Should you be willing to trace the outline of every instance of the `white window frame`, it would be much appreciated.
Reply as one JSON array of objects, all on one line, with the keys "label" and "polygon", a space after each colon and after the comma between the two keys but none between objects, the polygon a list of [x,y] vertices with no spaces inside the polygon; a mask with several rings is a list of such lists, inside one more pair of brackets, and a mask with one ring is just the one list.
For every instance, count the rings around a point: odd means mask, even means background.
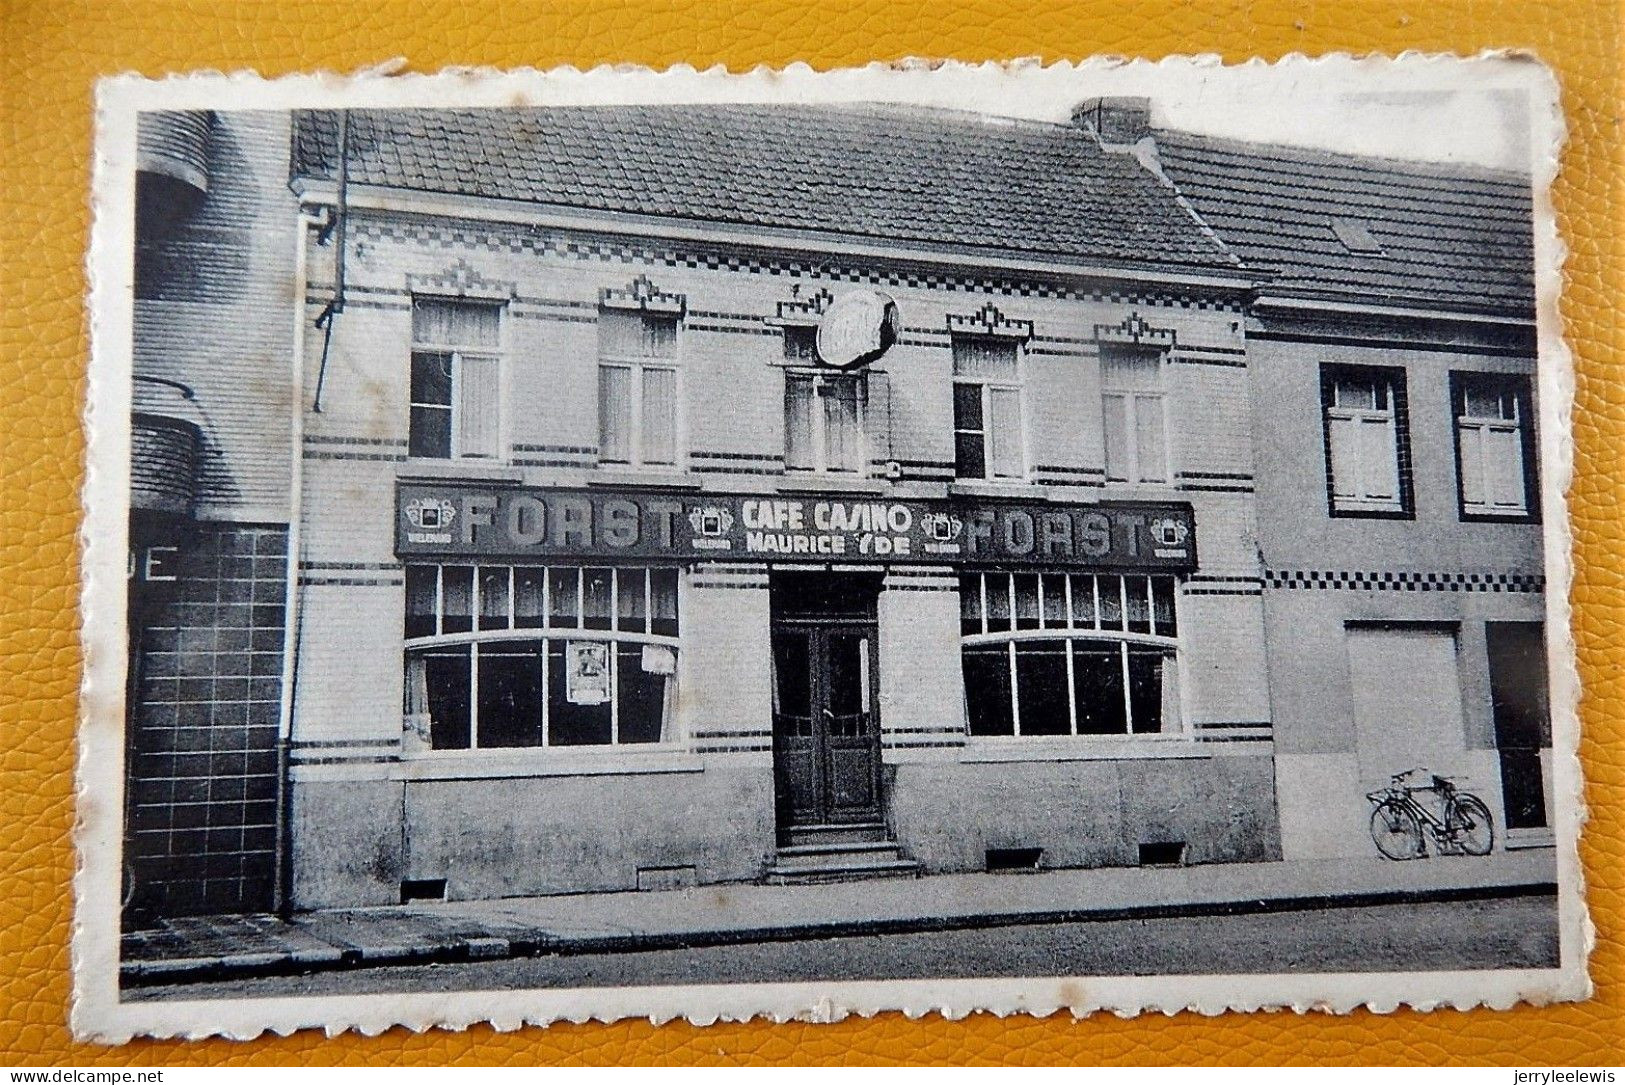
[{"label": "white window frame", "polygon": [[[647,320],[652,316],[673,321],[676,327],[673,350],[669,357],[607,353],[599,350],[597,377],[605,367],[629,371],[628,459],[606,459],[602,445],[606,404],[599,393],[599,464],[615,468],[667,472],[681,469],[686,462],[687,438],[683,370],[680,360],[684,335],[684,320],[674,314],[652,314],[637,310],[610,307],[602,311],[605,316],[610,314]],[[671,372],[673,385],[672,462],[646,462],[643,448],[644,371],[651,369]]]},{"label": "white window frame", "polygon": [[[1173,483],[1171,434],[1166,387],[1169,360],[1165,352],[1159,352],[1155,358],[1157,387],[1152,391],[1114,384],[1109,372],[1107,352],[1103,350],[1101,359],[1102,415],[1102,450],[1107,482],[1138,486],[1169,486]],[[1161,416],[1161,478],[1145,478],[1140,461],[1139,418],[1142,410],[1153,410]],[[1125,442],[1128,459],[1125,476],[1113,475],[1105,420],[1109,403],[1114,399],[1123,401]]]},{"label": "white window frame", "polygon": [[[956,451],[956,481],[1012,484],[1025,482],[1030,478],[1029,443],[1027,437],[1028,413],[1025,401],[1025,372],[1023,344],[1016,339],[998,336],[977,337],[972,335],[956,336],[952,338],[984,338],[1011,343],[1014,355],[1014,377],[1006,380],[981,376],[953,376],[954,388],[963,385],[979,387],[982,423],[981,431],[960,428],[957,417],[952,418],[956,447],[958,435],[980,432],[984,472],[981,476],[963,476],[957,474],[957,446]],[[992,394],[994,390],[1013,392],[1016,397],[1018,416],[1015,435],[1019,473],[1014,475],[997,475],[993,473],[993,454],[992,443],[993,427]]]},{"label": "white window frame", "polygon": [[[469,646],[469,746],[455,749],[424,749],[417,757],[453,758],[495,751],[518,755],[535,755],[561,752],[630,753],[682,749],[686,741],[682,705],[684,576],[677,570],[676,596],[678,636],[619,630],[618,604],[621,572],[634,571],[643,573],[645,625],[653,625],[653,571],[667,566],[615,566],[482,563],[472,561],[416,562],[410,564],[435,570],[432,610],[436,632],[403,640],[403,680],[409,681],[414,656],[430,648]],[[542,642],[540,669],[542,718],[541,743],[534,746],[481,746],[479,739],[479,659],[481,646],[515,642]],[[611,741],[606,744],[551,744],[550,727],[551,642],[597,642],[610,644],[608,681],[611,694]],[[672,681],[669,740],[659,742],[627,743],[620,742],[619,655],[617,646],[624,643],[667,646],[677,655]],[[473,569],[470,601],[471,629],[466,632],[444,633],[444,571],[448,566]],[[480,629],[483,573],[493,568],[507,568],[507,628]],[[518,568],[543,571],[542,626],[518,627],[516,616],[516,584]],[[610,569],[609,629],[584,628],[586,573],[587,569]],[[575,627],[551,626],[555,572],[571,569],[575,574]]]},{"label": "white window frame", "polygon": [[[1461,411],[1455,417],[1458,469],[1461,473],[1460,486],[1461,512],[1468,516],[1528,517],[1528,467],[1523,428],[1523,397],[1506,382],[1495,380],[1500,374],[1456,373],[1455,384],[1461,398]],[[1488,499],[1488,436],[1492,433],[1511,435],[1515,458],[1513,475],[1518,482],[1516,504],[1493,504]],[[1467,415],[1469,386],[1476,382],[1491,385],[1496,398],[1511,400],[1513,418]],[[1487,499],[1480,502],[1468,502],[1466,479],[1469,469],[1464,433],[1475,430],[1478,434],[1479,462],[1471,468],[1477,471],[1480,491]]]},{"label": "white window frame", "polygon": [[[812,447],[812,467],[790,467],[790,427],[786,425],[785,436],[786,472],[797,475],[808,474],[855,478],[865,478],[870,474],[867,432],[868,412],[868,380],[864,373],[837,375],[803,367],[785,368],[785,405],[789,406],[792,382],[807,381],[811,383],[814,409],[810,411],[809,441]],[[824,390],[831,381],[852,381],[856,389],[856,434],[857,446],[853,459],[856,466],[849,469],[830,466],[828,421]]]},{"label": "white window frame", "polygon": [[[1010,735],[971,735],[968,697],[961,698],[965,734],[970,742],[1000,742],[1014,739],[1089,740],[1152,742],[1177,740],[1185,737],[1187,679],[1180,636],[1182,578],[1172,574],[1099,574],[1043,570],[993,571],[992,575],[1004,578],[1011,629],[989,631],[989,571],[967,571],[960,583],[973,578],[981,594],[979,604],[981,632],[960,635],[961,652],[968,647],[1005,644],[1011,684],[1012,731]],[[1034,642],[1066,643],[1066,667],[1070,730],[1065,734],[1022,735],[1016,644]],[[1073,642],[1117,643],[1121,668],[1125,729],[1122,733],[1079,732]],[[1163,719],[1158,732],[1135,732],[1128,652],[1131,644],[1157,648],[1175,670],[1179,696],[1177,718]],[[1017,576],[1037,575],[1038,629],[1016,629]],[[1144,582],[1151,633],[1128,632],[1128,591],[1132,581]],[[1157,634],[1153,578],[1172,580],[1173,635]],[[1102,627],[1101,578],[1114,575],[1118,582],[1118,601],[1122,631]],[[1062,576],[1065,595],[1062,609],[1064,625],[1045,625],[1044,612],[1046,577]],[[1090,623],[1079,623],[1074,608],[1074,592],[1081,590],[1093,591]]]},{"label": "white window frame", "polygon": [[[1330,401],[1322,408],[1331,490],[1329,497],[1334,512],[1403,514],[1405,510],[1404,476],[1401,470],[1396,378],[1376,367],[1340,366],[1329,375],[1322,371],[1322,379],[1331,381]],[[1386,441],[1393,482],[1392,498],[1375,497],[1363,493],[1348,497],[1337,492],[1343,483],[1337,470],[1332,425],[1338,422],[1353,424],[1363,433],[1366,425],[1381,425],[1386,431]],[[1384,394],[1386,407],[1344,407],[1337,404],[1337,384],[1350,383],[1356,376]],[[1362,460],[1353,473],[1363,488],[1368,465]],[[1363,442],[1356,441],[1356,449],[1363,448]]]},{"label": "white window frame", "polygon": [[[509,400],[507,354],[508,322],[503,304],[493,299],[450,297],[424,295],[413,298],[414,304],[418,301],[496,309],[498,325],[498,347],[489,350],[471,349],[458,345],[417,339],[414,331],[410,348],[410,365],[416,365],[416,356],[421,353],[450,356],[450,405],[419,403],[410,394],[410,371],[408,375],[409,427],[411,411],[418,409],[443,410],[447,412],[449,430],[447,459],[492,463],[505,463],[509,457],[508,410]],[[462,372],[464,360],[493,361],[496,365],[497,417],[495,421],[494,448],[490,454],[471,454],[462,448],[460,433],[464,407],[462,399],[464,393]],[[416,457],[439,461],[441,457]]]}]

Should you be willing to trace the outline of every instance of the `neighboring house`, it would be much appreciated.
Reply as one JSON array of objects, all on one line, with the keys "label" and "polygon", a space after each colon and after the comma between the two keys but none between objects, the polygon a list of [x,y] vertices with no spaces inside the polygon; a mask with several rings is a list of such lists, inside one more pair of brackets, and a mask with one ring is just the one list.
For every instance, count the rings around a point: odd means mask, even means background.
[{"label": "neighboring house", "polygon": [[[1241,304],[1254,279],[1157,178],[1076,127],[902,108],[695,106],[348,114],[344,303],[327,346],[306,340],[297,667],[292,722],[292,902],[299,907],[899,872],[1271,859],[1278,855]],[[332,209],[339,198],[340,118],[298,116],[294,182],[305,203]],[[310,239],[311,317],[333,298],[333,250]]]},{"label": "neighboring house", "polygon": [[1462,776],[1487,799],[1510,846],[1550,843],[1550,730],[1546,701],[1545,586],[1539,482],[1531,179],[1527,174],[1368,158],[1157,131],[1153,137],[1160,167],[1207,222],[1246,263],[1271,277],[1250,305],[1247,335],[1254,415],[1259,525],[1283,852],[1287,857],[1368,854],[1363,793],[1413,766]]},{"label": "neighboring house", "polygon": [[287,186],[290,122],[286,113],[146,113],[139,122],[134,259],[134,304],[125,896],[129,916],[266,909],[274,904],[280,779],[278,760],[290,474],[290,386],[296,322],[289,300],[295,272],[298,203]]}]

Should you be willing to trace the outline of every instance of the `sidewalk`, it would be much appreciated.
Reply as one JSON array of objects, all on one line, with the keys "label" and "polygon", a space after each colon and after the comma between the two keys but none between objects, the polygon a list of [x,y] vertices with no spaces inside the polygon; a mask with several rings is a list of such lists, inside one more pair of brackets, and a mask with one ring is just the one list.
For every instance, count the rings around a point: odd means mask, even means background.
[{"label": "sidewalk", "polygon": [[394,906],[306,913],[285,920],[271,915],[192,917],[165,921],[159,928],[124,935],[121,980],[128,987],[377,966],[551,955],[611,953],[846,936],[1179,916],[1222,915],[1429,901],[1482,899],[1555,892],[1554,852],[1542,849],[1483,857],[1439,857],[1407,862],[1347,859],[1167,868],[1107,868],[1022,874],[972,874],[889,879],[806,886],[724,885],[661,892],[629,892]]}]

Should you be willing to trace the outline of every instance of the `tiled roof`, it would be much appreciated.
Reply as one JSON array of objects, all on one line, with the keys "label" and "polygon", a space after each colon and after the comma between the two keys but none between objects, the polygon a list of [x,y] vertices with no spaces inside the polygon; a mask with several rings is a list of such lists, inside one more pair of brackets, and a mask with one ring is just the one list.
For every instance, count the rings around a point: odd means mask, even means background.
[{"label": "tiled roof", "polygon": [[[1072,125],[986,119],[972,113],[899,107],[686,105],[465,110],[351,111],[349,179],[354,183],[537,202],[555,206],[824,233],[963,250],[995,250],[1108,265],[1230,269],[1238,263],[1132,155],[1107,153]],[[294,173],[316,179],[335,176],[337,117],[331,113],[305,113],[296,122]]]},{"label": "tiled roof", "polygon": [[[1248,266],[1277,274],[1267,293],[1403,306],[1529,315],[1534,307],[1531,179],[1514,172],[1406,162],[1212,138],[1159,130],[1155,135],[1163,169],[1208,224]],[[1368,251],[1372,239],[1381,251]]]}]

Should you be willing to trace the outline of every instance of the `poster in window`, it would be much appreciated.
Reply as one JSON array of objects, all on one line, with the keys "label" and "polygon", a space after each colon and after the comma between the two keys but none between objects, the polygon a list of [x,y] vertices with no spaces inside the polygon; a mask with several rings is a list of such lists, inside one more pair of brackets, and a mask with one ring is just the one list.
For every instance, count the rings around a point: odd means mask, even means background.
[{"label": "poster in window", "polygon": [[647,644],[642,647],[641,666],[645,673],[664,676],[669,676],[675,674],[676,652],[668,646]]},{"label": "poster in window", "polygon": [[569,641],[567,645],[566,657],[567,667],[567,700],[574,705],[600,705],[609,701],[609,645],[605,642],[583,641]]}]

